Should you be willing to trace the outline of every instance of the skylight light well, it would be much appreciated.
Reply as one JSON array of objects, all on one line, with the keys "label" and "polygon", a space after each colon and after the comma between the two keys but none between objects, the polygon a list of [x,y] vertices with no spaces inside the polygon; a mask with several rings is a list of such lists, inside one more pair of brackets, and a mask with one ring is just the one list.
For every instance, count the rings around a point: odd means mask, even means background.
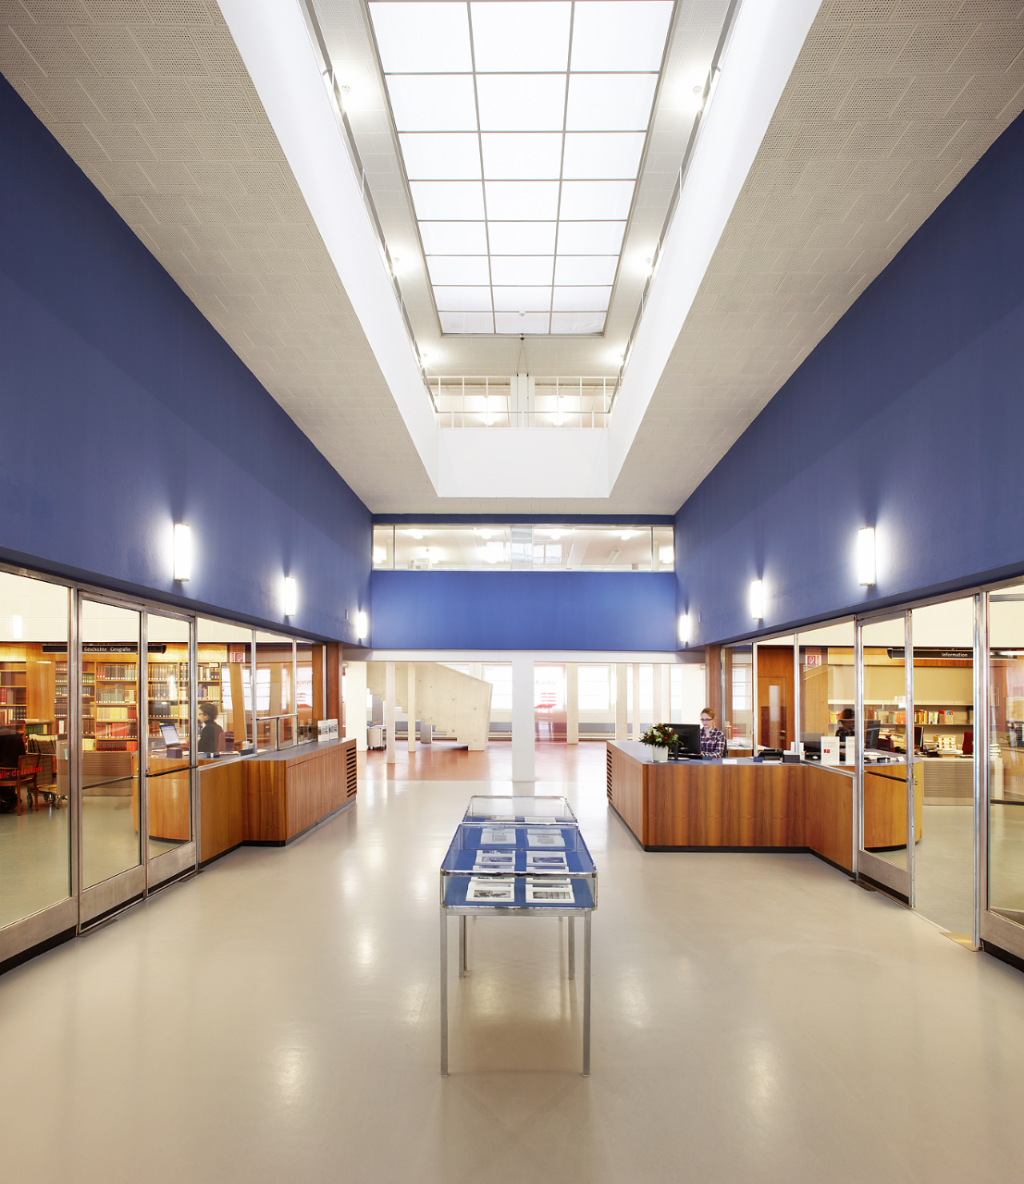
[{"label": "skylight light well", "polygon": [[369,8],[443,332],[592,334],[602,332],[650,119],[673,6],[671,0],[371,0]]}]

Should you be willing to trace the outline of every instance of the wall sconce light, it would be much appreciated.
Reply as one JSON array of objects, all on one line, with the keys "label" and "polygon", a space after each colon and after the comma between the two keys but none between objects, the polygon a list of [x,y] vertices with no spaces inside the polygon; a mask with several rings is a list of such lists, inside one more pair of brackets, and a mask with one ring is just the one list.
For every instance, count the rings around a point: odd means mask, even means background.
[{"label": "wall sconce light", "polygon": [[188,581],[191,575],[192,557],[192,547],[190,526],[178,522],[174,527],[173,562],[173,577],[175,581]]},{"label": "wall sconce light", "polygon": [[283,594],[284,608],[284,615],[290,617],[297,613],[298,594],[297,589],[297,582],[295,578],[289,576],[284,578],[284,590]]},{"label": "wall sconce light", "polygon": [[356,636],[358,640],[365,640],[369,632],[369,626],[368,615],[364,610],[356,613],[356,619],[355,623],[356,629]]},{"label": "wall sconce light", "polygon": [[678,619],[678,637],[681,644],[685,646],[689,644],[691,635],[690,618],[688,613],[682,613]]},{"label": "wall sconce light", "polygon": [[859,584],[863,586],[874,586],[876,582],[875,532],[873,527],[866,527],[859,530],[857,540],[857,568]]},{"label": "wall sconce light", "polygon": [[749,605],[752,618],[759,621],[763,619],[764,613],[764,601],[763,584],[762,580],[755,580],[750,583],[749,598]]}]

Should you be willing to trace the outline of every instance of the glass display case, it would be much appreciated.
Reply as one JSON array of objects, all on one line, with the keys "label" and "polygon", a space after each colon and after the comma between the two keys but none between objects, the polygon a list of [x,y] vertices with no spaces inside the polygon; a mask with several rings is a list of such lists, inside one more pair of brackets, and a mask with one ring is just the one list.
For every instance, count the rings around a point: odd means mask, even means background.
[{"label": "glass display case", "polygon": [[597,906],[597,871],[567,799],[559,797],[488,797],[472,797],[440,868],[441,949],[442,1075],[447,1075],[447,924],[450,914],[459,917],[460,978],[468,969],[466,918],[472,916],[531,916],[568,918],[568,978],[575,978],[575,916],[582,916],[584,923],[584,1035],[583,1074],[590,1075],[590,1014],[591,914]]}]

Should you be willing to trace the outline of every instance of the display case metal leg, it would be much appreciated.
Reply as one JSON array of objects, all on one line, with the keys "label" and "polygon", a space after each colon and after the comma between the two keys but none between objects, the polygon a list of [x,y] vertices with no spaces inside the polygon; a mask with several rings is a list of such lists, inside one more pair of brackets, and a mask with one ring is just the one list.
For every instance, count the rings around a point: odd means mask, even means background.
[{"label": "display case metal leg", "polygon": [[447,987],[447,914],[443,906],[440,910],[440,1008],[441,1030],[441,1076],[448,1076],[448,1010]]},{"label": "display case metal leg", "polygon": [[590,1076],[591,1023],[591,912],[587,911],[584,916],[584,1022],[583,1045],[583,1076]]},{"label": "display case metal leg", "polygon": [[568,919],[568,978],[572,981],[575,977],[575,918],[569,915]]},{"label": "display case metal leg", "polygon": [[460,923],[459,932],[459,939],[460,977],[464,977],[467,972],[468,967],[467,950],[467,917],[462,915],[459,919]]}]

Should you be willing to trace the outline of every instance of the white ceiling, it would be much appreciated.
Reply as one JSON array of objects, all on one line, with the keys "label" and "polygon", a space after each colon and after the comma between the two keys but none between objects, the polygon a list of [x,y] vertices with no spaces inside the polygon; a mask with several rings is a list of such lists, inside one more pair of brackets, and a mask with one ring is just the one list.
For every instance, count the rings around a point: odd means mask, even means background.
[{"label": "white ceiling", "polygon": [[[1024,3],[993,0],[826,0],[818,13],[609,498],[438,498],[219,9],[207,0],[0,0],[0,69],[175,280],[373,511],[673,513],[815,345],[1018,113],[1024,102]],[[381,104],[379,70],[366,55],[366,17],[355,0],[319,0],[335,66],[351,69],[354,126],[371,182],[390,245],[414,225],[405,187],[394,175],[394,138]],[[536,374],[608,373],[608,355],[624,343],[644,278],[624,285],[629,242],[604,339],[529,341],[525,368]],[[419,339],[433,332],[442,372],[502,374],[521,368],[519,342],[439,337],[424,273],[401,278]],[[690,123],[667,109],[663,143],[661,100],[631,230],[656,238]],[[678,52],[684,78],[694,63],[709,61],[725,3],[680,0],[670,58]]]}]

